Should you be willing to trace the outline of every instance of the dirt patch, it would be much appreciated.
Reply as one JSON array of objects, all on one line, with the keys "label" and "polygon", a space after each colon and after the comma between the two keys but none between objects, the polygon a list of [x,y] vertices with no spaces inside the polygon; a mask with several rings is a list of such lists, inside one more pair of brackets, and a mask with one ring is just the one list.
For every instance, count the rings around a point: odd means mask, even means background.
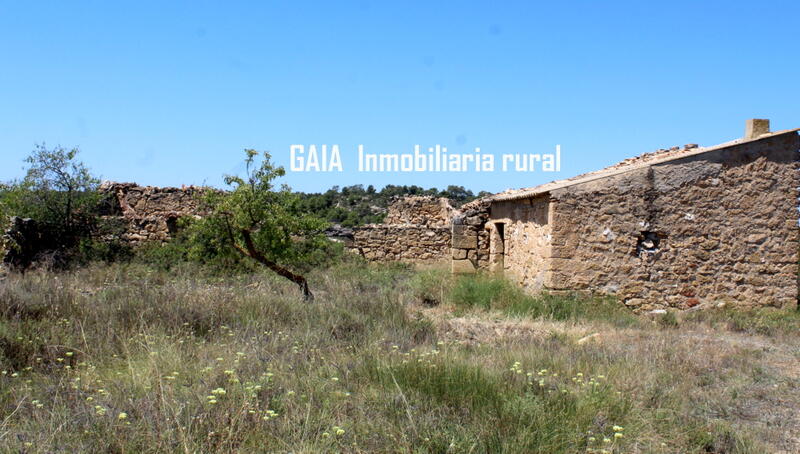
[{"label": "dirt patch", "polygon": [[510,318],[498,313],[469,314],[462,316],[454,316],[451,308],[442,306],[434,307],[419,306],[413,306],[413,311],[424,316],[433,322],[439,336],[442,340],[474,345],[506,342],[510,340],[520,341],[529,340],[540,340],[556,335],[567,335],[577,340],[590,335],[594,332],[591,326],[571,325],[566,323],[537,320]]}]

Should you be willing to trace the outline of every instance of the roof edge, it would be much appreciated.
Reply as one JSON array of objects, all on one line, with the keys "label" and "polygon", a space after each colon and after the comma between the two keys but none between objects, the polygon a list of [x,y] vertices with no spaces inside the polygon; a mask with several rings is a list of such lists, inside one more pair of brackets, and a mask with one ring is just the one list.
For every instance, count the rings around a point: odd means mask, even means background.
[{"label": "roof edge", "polygon": [[512,201],[542,195],[554,190],[564,188],[634,171],[654,165],[685,158],[740,145],[800,131],[800,128],[796,128],[763,134],[755,138],[740,138],[712,146],[695,148],[688,152],[678,155],[659,158],[653,160],[603,172],[602,169],[591,172],[582,177],[578,175],[569,179],[556,180],[526,189],[520,189],[511,193],[499,193],[485,198],[490,202]]}]

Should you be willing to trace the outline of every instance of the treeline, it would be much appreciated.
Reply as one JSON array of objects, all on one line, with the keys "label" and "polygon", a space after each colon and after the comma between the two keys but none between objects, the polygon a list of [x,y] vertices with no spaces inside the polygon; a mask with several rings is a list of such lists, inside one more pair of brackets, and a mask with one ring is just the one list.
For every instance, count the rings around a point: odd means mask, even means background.
[{"label": "treeline", "polygon": [[435,188],[426,189],[415,185],[388,185],[378,191],[374,186],[353,185],[342,187],[336,186],[323,193],[299,193],[301,210],[311,213],[333,224],[338,224],[344,227],[350,227],[367,224],[382,222],[386,215],[387,209],[393,198],[398,197],[416,195],[424,195],[449,198],[451,202],[456,207],[480,197],[491,194],[483,190],[477,194],[461,186],[450,185],[442,191]]}]

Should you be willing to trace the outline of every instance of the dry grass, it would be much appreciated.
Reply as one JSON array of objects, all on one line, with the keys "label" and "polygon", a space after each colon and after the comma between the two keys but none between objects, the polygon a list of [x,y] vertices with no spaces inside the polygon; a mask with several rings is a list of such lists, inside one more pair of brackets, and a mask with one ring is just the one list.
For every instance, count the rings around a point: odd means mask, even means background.
[{"label": "dry grass", "polygon": [[[268,275],[213,277],[191,268],[167,274],[141,266],[121,266],[94,267],[67,274],[33,273],[9,276],[0,282],[0,417],[0,452],[472,452],[756,453],[800,451],[800,375],[798,369],[800,342],[791,314],[712,313],[664,324],[620,314],[603,302],[576,298],[525,300],[499,283],[456,281],[437,271],[414,272],[405,268],[350,265],[313,275],[318,301],[304,304],[291,286]],[[777,320],[764,330],[747,331],[747,318]]]}]

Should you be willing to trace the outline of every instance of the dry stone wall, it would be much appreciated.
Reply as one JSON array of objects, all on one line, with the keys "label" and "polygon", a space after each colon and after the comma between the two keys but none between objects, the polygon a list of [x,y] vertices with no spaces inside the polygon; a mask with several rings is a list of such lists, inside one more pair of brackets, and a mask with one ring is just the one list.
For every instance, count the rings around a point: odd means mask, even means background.
[{"label": "dry stone wall", "polygon": [[475,272],[479,268],[484,268],[488,266],[490,257],[489,250],[490,235],[486,228],[486,223],[489,217],[489,204],[484,200],[479,199],[464,205],[454,216],[452,220],[452,247],[451,266],[454,273],[462,274]]},{"label": "dry stone wall", "polygon": [[409,225],[384,225],[380,224],[354,228],[352,248],[369,261],[431,262],[441,261],[447,259],[450,249],[450,227],[428,227]]},{"label": "dry stone wall", "polygon": [[383,224],[392,225],[411,224],[419,226],[438,227],[450,226],[450,222],[455,210],[450,204],[448,198],[438,198],[431,196],[409,196],[395,199],[390,205],[385,219]]},{"label": "dry stone wall", "polygon": [[397,199],[391,204],[384,224],[376,224],[353,228],[353,240],[349,247],[371,261],[395,261],[421,263],[444,262],[450,257],[451,239],[451,217],[454,210],[447,199],[428,196],[413,196]]},{"label": "dry stone wall", "polygon": [[121,219],[125,225],[125,232],[121,235],[122,239],[132,244],[137,244],[150,241],[167,241],[177,228],[177,220],[182,217],[203,215],[199,196],[209,189],[193,186],[178,188],[165,187],[139,186],[134,183],[104,183],[100,189],[108,195],[109,202],[105,213],[107,217]]}]

